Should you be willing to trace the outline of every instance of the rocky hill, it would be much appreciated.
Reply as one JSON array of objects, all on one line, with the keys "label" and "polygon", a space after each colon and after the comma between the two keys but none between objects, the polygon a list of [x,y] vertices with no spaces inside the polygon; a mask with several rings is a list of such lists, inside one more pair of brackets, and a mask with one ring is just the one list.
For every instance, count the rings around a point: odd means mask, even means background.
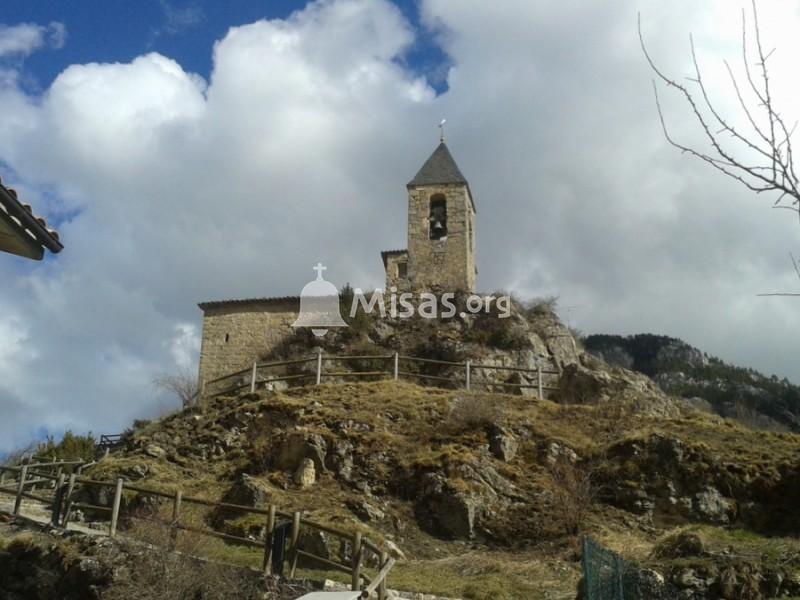
[{"label": "rocky hill", "polygon": [[651,377],[666,393],[688,399],[697,407],[727,417],[736,419],[754,428],[775,430],[800,431],[800,387],[774,375],[766,376],[750,368],[736,367],[706,354],[676,338],[649,334],[639,334],[625,337],[616,335],[591,335],[582,340],[586,351],[610,364],[643,373]]},{"label": "rocky hill", "polygon": [[[423,387],[407,381],[332,382],[321,385],[273,389],[233,396],[220,396],[151,423],[141,423],[129,433],[125,447],[102,461],[88,474],[94,479],[108,480],[121,476],[166,491],[181,489],[192,496],[258,506],[274,503],[288,510],[303,510],[312,520],[358,529],[390,549],[399,562],[390,576],[390,588],[473,600],[574,597],[580,581],[580,535],[587,534],[641,566],[654,598],[756,598],[800,596],[800,444],[800,436],[786,432],[762,432],[696,409],[680,399],[670,397],[643,374],[610,365],[581,350],[548,307],[516,308],[513,319],[498,322],[494,316],[457,317],[447,322],[367,320],[324,340],[326,350],[412,351],[438,357],[470,357],[526,366],[543,360],[555,370],[548,399],[492,391],[493,375],[481,381],[489,391]],[[195,517],[232,533],[261,536],[264,522],[211,511]],[[259,566],[260,552],[220,542],[201,549],[216,558],[246,566]],[[135,498],[126,499],[121,527],[132,538],[143,534],[125,517],[144,510],[168,515],[170,507]],[[318,534],[303,536],[302,544],[316,553],[346,559],[348,548]],[[277,352],[284,357],[309,352],[308,342],[300,334]],[[302,575],[336,577],[304,564]],[[361,364],[341,364],[339,369],[365,370]]]}]

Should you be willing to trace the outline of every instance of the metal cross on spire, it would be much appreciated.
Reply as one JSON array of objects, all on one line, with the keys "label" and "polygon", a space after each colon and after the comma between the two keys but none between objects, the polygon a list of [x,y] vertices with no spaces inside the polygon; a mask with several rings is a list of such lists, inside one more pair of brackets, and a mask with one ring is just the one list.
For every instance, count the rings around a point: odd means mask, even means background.
[{"label": "metal cross on spire", "polygon": [[446,119],[442,119],[438,126],[440,130],[440,142],[444,143],[444,126],[446,122]]}]

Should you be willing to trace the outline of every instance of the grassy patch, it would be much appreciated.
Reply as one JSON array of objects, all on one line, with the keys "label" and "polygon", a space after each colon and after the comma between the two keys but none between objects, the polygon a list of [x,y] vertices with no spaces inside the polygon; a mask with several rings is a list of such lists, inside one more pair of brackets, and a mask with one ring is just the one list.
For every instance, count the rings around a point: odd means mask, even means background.
[{"label": "grassy patch", "polygon": [[556,564],[541,559],[532,554],[496,552],[490,554],[472,551],[456,556],[434,560],[400,563],[392,572],[389,579],[389,586],[396,589],[429,593],[451,597],[460,597],[471,600],[507,600],[549,598],[573,592],[578,578],[577,565]]}]

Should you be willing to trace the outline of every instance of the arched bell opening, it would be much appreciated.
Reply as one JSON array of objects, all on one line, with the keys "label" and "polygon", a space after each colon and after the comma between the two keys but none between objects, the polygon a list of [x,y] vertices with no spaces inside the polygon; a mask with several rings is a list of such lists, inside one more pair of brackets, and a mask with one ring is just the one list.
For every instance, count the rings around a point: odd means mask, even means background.
[{"label": "arched bell opening", "polygon": [[436,194],[431,197],[430,203],[429,224],[430,240],[440,240],[447,237],[447,210],[446,199],[443,194]]}]

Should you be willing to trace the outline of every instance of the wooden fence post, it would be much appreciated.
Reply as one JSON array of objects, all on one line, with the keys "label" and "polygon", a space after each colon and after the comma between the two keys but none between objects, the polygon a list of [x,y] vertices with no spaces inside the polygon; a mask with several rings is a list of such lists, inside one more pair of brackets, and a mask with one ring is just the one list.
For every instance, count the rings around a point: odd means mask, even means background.
[{"label": "wooden fence post", "polygon": [[362,550],[362,533],[358,530],[354,535],[353,541],[352,560],[352,575],[351,590],[355,591],[360,589],[361,568]]},{"label": "wooden fence post", "polygon": [[543,392],[542,373],[541,364],[537,364],[537,371],[538,391],[539,399],[542,400],[543,398]]},{"label": "wooden fence post", "polygon": [[[62,475],[63,471],[63,465],[58,465],[56,472],[56,477],[60,477]],[[53,484],[54,485],[53,489],[57,489],[57,486],[55,480]],[[64,459],[60,459],[59,462],[62,463],[64,462]]]},{"label": "wooden fence post", "polygon": [[62,471],[58,476],[58,479],[55,486],[54,502],[53,500],[51,523],[53,527],[58,527],[60,523],[60,519],[64,498],[64,489],[65,475]]},{"label": "wooden fence post", "polygon": [[471,380],[471,362],[468,358],[465,363],[465,387],[468,392],[470,390]]},{"label": "wooden fence post", "polygon": [[268,575],[272,574],[272,558],[273,554],[272,550],[273,546],[276,514],[276,508],[274,504],[269,504],[269,512],[267,520],[267,526],[265,536],[265,544],[262,571]]},{"label": "wooden fence post", "polygon": [[[378,593],[378,600],[387,600],[388,596],[386,577],[385,577],[379,582]],[[384,568],[389,559],[387,551],[382,551],[380,558],[380,569]]]},{"label": "wooden fence post", "polygon": [[171,527],[170,536],[170,545],[172,550],[175,549],[177,542],[178,530],[182,501],[182,496],[183,494],[181,490],[177,490],[173,502],[173,506]]},{"label": "wooden fence post", "polygon": [[16,516],[19,515],[22,499],[22,494],[24,491],[24,487],[27,474],[28,465],[26,464],[21,467],[19,475],[20,479],[19,479],[13,514]]},{"label": "wooden fence post", "polygon": [[121,501],[124,481],[122,478],[118,478],[116,485],[112,508],[111,521],[109,531],[109,535],[112,539],[116,536],[116,532]]},{"label": "wooden fence post", "polygon": [[398,380],[399,376],[399,353],[395,351],[394,356],[393,377],[394,380]]},{"label": "wooden fence post", "polygon": [[294,580],[298,559],[299,534],[301,523],[301,513],[296,511],[293,515],[293,520],[290,547],[290,552],[291,562],[289,578]]},{"label": "wooden fence post", "polygon": [[64,510],[64,516],[62,522],[62,526],[66,529],[68,526],[69,518],[71,515],[71,511],[72,497],[76,481],[77,475],[73,471],[70,475],[66,496],[66,502]]},{"label": "wooden fence post", "polygon": [[250,387],[250,393],[254,393],[256,388],[257,368],[257,361],[254,361],[252,369]]},{"label": "wooden fence post", "polygon": [[322,348],[318,349],[316,372],[316,385],[320,385],[321,381],[322,371]]}]

